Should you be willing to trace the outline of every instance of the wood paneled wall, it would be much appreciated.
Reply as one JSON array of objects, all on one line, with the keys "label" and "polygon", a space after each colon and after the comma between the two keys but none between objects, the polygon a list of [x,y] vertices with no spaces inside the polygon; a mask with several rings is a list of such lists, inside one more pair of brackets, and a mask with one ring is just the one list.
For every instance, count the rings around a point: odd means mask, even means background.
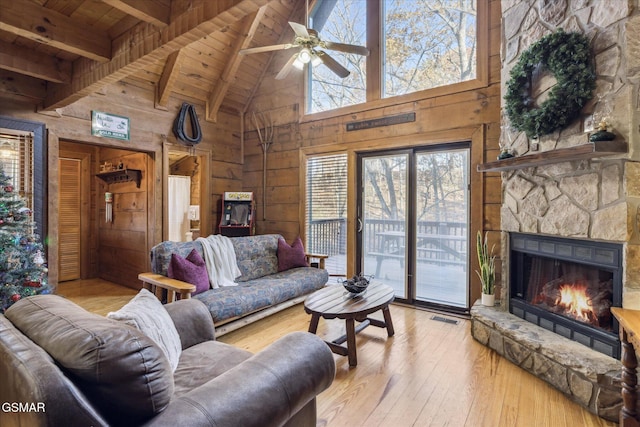
[{"label": "wood paneled wall", "polygon": [[[148,164],[144,167],[147,190],[142,201],[136,191],[121,197],[119,201],[122,211],[112,229],[101,229],[99,238],[109,243],[103,247],[96,246],[95,271],[114,275],[126,272],[127,284],[138,286],[137,273],[148,270],[148,250],[162,240],[162,224],[165,208],[162,201],[163,187],[163,149],[168,144],[180,145],[172,132],[172,126],[183,101],[195,104],[204,138],[198,147],[211,153],[208,163],[211,208],[208,214],[213,218],[209,224],[218,224],[220,204],[224,191],[242,189],[242,148],[239,135],[240,123],[239,115],[220,111],[216,123],[204,121],[205,107],[195,101],[171,98],[165,110],[154,108],[155,87],[131,79],[113,84],[102,92],[93,94],[55,113],[39,112],[34,105],[13,99],[9,102],[0,102],[0,114],[45,123],[48,133],[48,236],[43,236],[49,246],[49,279],[53,284],[57,283],[58,250],[56,241],[58,230],[56,215],[50,214],[58,211],[58,166],[59,148],[61,140],[84,144],[100,150],[121,149],[142,152],[148,157]],[[93,137],[91,133],[91,110],[96,110],[125,116],[130,119],[131,133],[130,141]],[[135,254],[136,263],[115,263],[116,255],[123,260],[128,256],[116,243],[125,230],[132,230],[137,237],[135,247],[140,249],[139,254]],[[146,221],[136,218],[136,206],[146,205],[148,209]],[[91,176],[99,171],[99,163],[95,163]],[[100,200],[96,196],[97,203],[104,209],[104,199]],[[103,220],[104,211],[100,210],[97,221]],[[5,94],[0,89],[0,96],[6,101]]]},{"label": "wood paneled wall", "polygon": [[[275,126],[274,141],[267,155],[266,194],[267,205],[263,207],[262,159],[263,153],[251,120],[244,120],[247,128],[244,160],[244,190],[255,192],[257,203],[257,233],[279,232],[289,240],[303,234],[304,176],[305,155],[321,153],[348,152],[353,164],[356,153],[393,148],[412,147],[462,141],[472,141],[472,237],[478,229],[488,230],[498,253],[500,244],[500,221],[501,187],[500,174],[481,174],[476,171],[476,164],[495,158],[499,151],[501,95],[500,90],[500,47],[501,13],[499,0],[491,0],[488,6],[489,30],[483,37],[487,38],[489,58],[479,63],[486,67],[486,82],[474,88],[447,94],[439,91],[428,93],[382,100],[350,109],[342,114],[321,114],[305,116],[302,111],[304,86],[302,78],[273,79],[290,55],[282,54],[274,60],[255,96],[249,111],[266,113],[273,118]],[[346,132],[346,124],[350,122],[383,117],[410,112],[416,113],[416,122],[356,131]],[[348,217],[348,230],[354,230],[355,208],[355,179],[351,178]],[[472,301],[480,295],[480,285],[474,273],[476,261],[473,257],[469,276],[472,283]],[[351,231],[348,237],[348,269],[354,265],[355,232]],[[356,175],[351,164],[351,176]]]},{"label": "wood paneled wall", "polygon": [[[109,86],[53,113],[39,113],[32,104],[24,103],[25,96],[17,97],[0,85],[0,95],[10,102],[0,102],[0,114],[45,123],[48,131],[48,178],[49,212],[56,212],[58,205],[58,148],[60,140],[91,144],[101,148],[134,150],[147,153],[150,160],[146,170],[148,179],[146,237],[140,239],[139,246],[146,245],[145,251],[162,240],[163,207],[163,151],[167,145],[179,145],[172,133],[172,125],[183,101],[195,103],[204,138],[198,147],[211,153],[209,161],[210,224],[215,228],[219,221],[222,194],[226,191],[254,191],[257,203],[257,233],[279,232],[290,240],[302,233],[301,207],[304,198],[301,174],[305,156],[309,154],[340,151],[349,152],[352,162],[357,152],[396,147],[406,147],[465,140],[472,141],[472,197],[477,210],[474,215],[472,227],[489,230],[492,243],[500,244],[499,226],[500,220],[500,178],[498,174],[478,174],[474,165],[497,156],[500,131],[500,47],[501,13],[499,0],[490,0],[488,4],[489,30],[484,36],[489,47],[488,56],[483,62],[486,71],[483,85],[449,94],[443,92],[378,101],[338,115],[304,116],[302,111],[304,88],[303,78],[278,81],[275,76],[289,56],[286,52],[274,58],[246,113],[242,115],[219,111],[216,123],[204,121],[205,107],[198,101],[170,98],[165,109],[154,108],[155,87],[133,77]],[[92,109],[130,117],[131,141],[122,141],[92,136],[90,119]],[[250,119],[252,111],[270,113],[275,125],[275,138],[267,157],[266,206],[262,202],[262,151]],[[352,121],[383,117],[406,112],[416,112],[416,122],[346,133],[345,124]],[[49,215],[49,249],[50,281],[56,282],[57,249],[55,238],[58,230],[55,215]],[[132,194],[121,200],[123,208],[129,205],[130,211],[123,211],[123,215],[134,216],[133,204],[143,203]],[[472,298],[478,297],[480,288],[471,266],[470,278],[473,282]],[[96,260],[98,270],[104,254],[108,258],[116,251],[110,245]],[[110,241],[117,240],[117,236],[105,230],[101,236]],[[349,220],[355,218],[352,202],[349,209]],[[240,133],[246,128],[244,143]],[[352,235],[348,244],[354,245]]]}]

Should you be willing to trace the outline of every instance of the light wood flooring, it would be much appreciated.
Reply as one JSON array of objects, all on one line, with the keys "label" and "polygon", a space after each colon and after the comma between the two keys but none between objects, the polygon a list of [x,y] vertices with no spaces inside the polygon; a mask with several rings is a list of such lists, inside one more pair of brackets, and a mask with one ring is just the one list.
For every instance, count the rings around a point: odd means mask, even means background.
[{"label": "light wood flooring", "polygon": [[[472,338],[468,320],[392,304],[391,309],[396,335],[387,339],[386,330],[370,326],[357,335],[358,366],[350,368],[346,357],[335,355],[336,377],[331,387],[318,397],[318,427],[393,427],[416,426],[486,427],[505,426],[514,427],[617,426],[590,413],[541,380],[512,364]],[[293,331],[306,331],[311,317],[298,305],[220,337],[221,341],[255,352],[259,351],[281,336]],[[89,310],[101,314],[116,310],[130,299],[137,291],[97,280],[62,283],[58,292]],[[339,320],[327,321],[321,319],[317,335],[332,340],[345,332],[343,322]],[[450,319],[458,324],[443,322],[433,317]]]}]

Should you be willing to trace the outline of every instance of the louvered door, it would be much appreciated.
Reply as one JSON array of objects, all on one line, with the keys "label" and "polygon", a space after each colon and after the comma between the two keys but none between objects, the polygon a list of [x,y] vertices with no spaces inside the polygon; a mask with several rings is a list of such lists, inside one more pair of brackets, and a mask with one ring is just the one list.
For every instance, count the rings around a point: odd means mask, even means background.
[{"label": "louvered door", "polygon": [[81,211],[81,159],[60,158],[59,163],[60,202],[58,211],[59,225],[59,281],[73,280],[81,278],[81,222],[82,218]]}]

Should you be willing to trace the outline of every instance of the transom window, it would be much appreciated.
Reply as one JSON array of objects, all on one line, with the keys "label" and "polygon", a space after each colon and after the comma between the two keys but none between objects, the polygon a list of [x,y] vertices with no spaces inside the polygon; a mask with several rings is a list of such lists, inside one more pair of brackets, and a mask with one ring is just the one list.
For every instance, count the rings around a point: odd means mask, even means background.
[{"label": "transom window", "polygon": [[482,47],[478,42],[478,29],[487,25],[486,12],[480,15],[477,10],[477,0],[383,0],[375,1],[353,0],[317,0],[310,18],[311,27],[318,31],[322,40],[366,46],[371,50],[370,57],[325,50],[337,61],[350,71],[350,75],[344,79],[337,76],[324,65],[310,66],[308,78],[307,113],[317,113],[436,88],[452,87],[449,92],[464,90],[454,86],[478,79],[478,49]]}]

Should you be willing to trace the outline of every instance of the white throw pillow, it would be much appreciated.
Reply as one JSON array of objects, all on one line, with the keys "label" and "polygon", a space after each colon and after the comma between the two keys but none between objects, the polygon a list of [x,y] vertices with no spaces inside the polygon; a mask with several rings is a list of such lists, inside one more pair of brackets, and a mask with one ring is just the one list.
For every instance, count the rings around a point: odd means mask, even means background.
[{"label": "white throw pillow", "polygon": [[164,353],[169,361],[173,372],[176,369],[182,350],[180,338],[174,323],[166,310],[156,296],[147,290],[143,288],[135,297],[118,311],[108,313],[108,318],[123,322],[138,329],[156,343]]}]

